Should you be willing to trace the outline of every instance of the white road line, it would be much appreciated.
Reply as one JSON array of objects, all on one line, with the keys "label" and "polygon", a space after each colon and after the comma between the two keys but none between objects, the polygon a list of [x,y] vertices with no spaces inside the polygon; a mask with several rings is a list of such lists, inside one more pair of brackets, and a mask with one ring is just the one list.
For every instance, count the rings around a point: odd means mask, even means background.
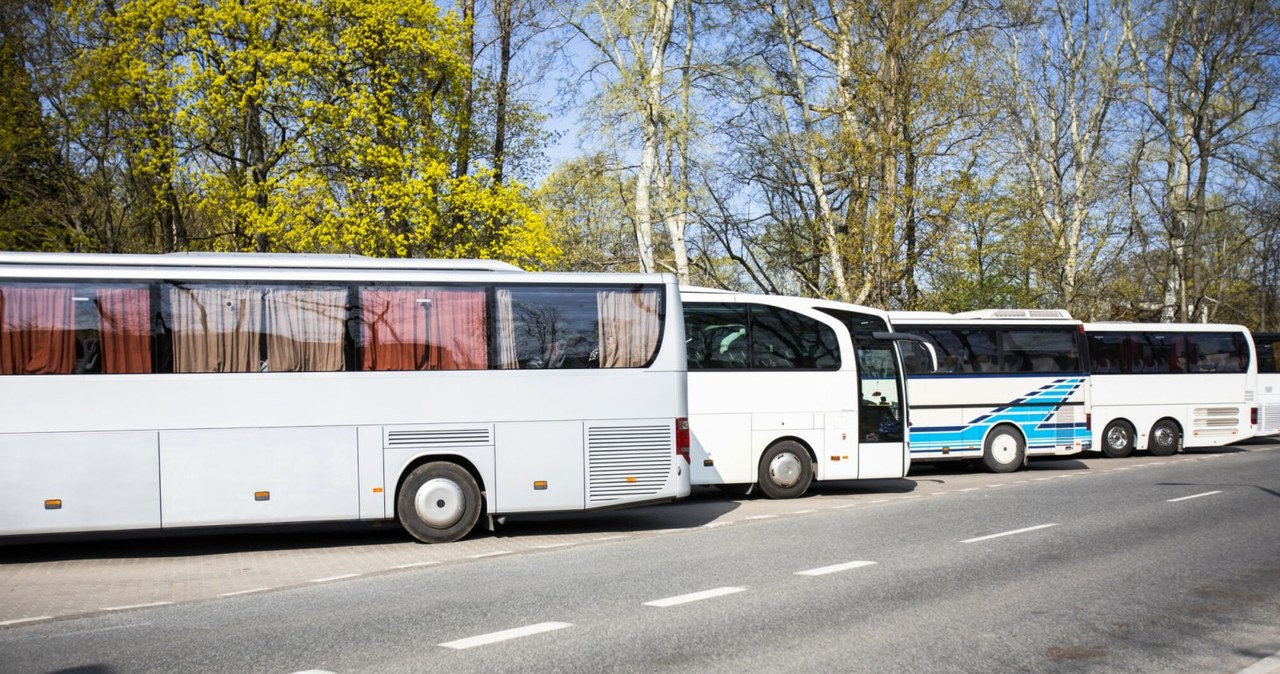
[{"label": "white road line", "polygon": [[745,591],[745,587],[722,587],[709,590],[682,595],[646,602],[643,605],[664,608],[718,597]]},{"label": "white road line", "polygon": [[817,512],[816,510],[812,509],[804,509],[796,511],[789,513],[794,515],[805,514]]},{"label": "white road line", "polygon": [[1050,480],[1055,478],[1055,476],[1045,476],[1047,477],[1042,477],[1034,478],[1034,481],[1041,481]]},{"label": "white road line", "polygon": [[819,576],[872,565],[877,563],[873,561],[853,561],[797,572],[794,575],[815,576]]},{"label": "white road line", "polygon": [[336,576],[314,579],[309,580],[308,582],[315,583],[321,583],[357,577],[363,575],[359,573],[352,573],[350,574],[345,574]]},{"label": "white road line", "polygon": [[1005,485],[1007,484],[1002,483],[1000,484],[989,485],[987,488],[990,489],[1000,488],[1008,485]]},{"label": "white road line", "polygon": [[1271,674],[1280,670],[1280,653],[1276,653],[1236,673],[1239,674]]},{"label": "white road line", "polygon": [[1223,493],[1221,490],[1212,491],[1171,499],[1167,499],[1167,502],[1176,502],[1188,500],[1206,496]]},{"label": "white road line", "polygon": [[466,649],[534,635],[570,627],[573,624],[560,622],[545,622],[462,639],[438,644],[442,647],[458,650]]},{"label": "white road line", "polygon": [[9,626],[33,622],[52,620],[53,616],[39,616],[37,617],[33,617],[3,621],[0,621],[0,627]]},{"label": "white road line", "polygon": [[575,544],[575,542],[559,542],[561,543],[546,544],[542,545],[534,546],[535,549],[547,549],[561,547],[570,546]]},{"label": "white road line", "polygon": [[418,562],[404,564],[391,567],[391,568],[396,569],[406,569],[419,567],[438,564],[438,561],[424,561]]},{"label": "white road line", "polygon": [[776,515],[769,514],[760,515],[750,516],[743,518],[746,520],[757,520],[775,518],[778,516]]},{"label": "white road line", "polygon": [[269,590],[273,588],[263,587],[256,588],[219,594],[219,596],[225,597],[229,597],[261,592]]},{"label": "white road line", "polygon": [[[853,507],[858,504],[852,503],[844,504],[835,506],[834,509],[844,509],[848,508]],[[887,501],[887,499],[881,499],[883,500],[873,501],[870,503],[881,503]]]},{"label": "white road line", "polygon": [[717,522],[710,522],[704,525],[705,528],[713,528],[730,525],[734,523],[734,521],[721,521]]},{"label": "white road line", "polygon": [[876,500],[870,501],[871,504],[875,504],[884,503],[889,501],[889,499],[880,499]]},{"label": "white road line", "polygon": [[[626,535],[610,535],[612,536],[607,536],[595,538],[590,539],[590,542],[599,542],[612,540],[616,540],[626,538]],[[650,533],[657,533],[656,531]]]},{"label": "white road line", "polygon": [[1005,532],[979,537],[961,541],[961,543],[971,543],[983,541],[1001,537],[1009,536],[1052,527],[1058,525],[1055,523],[1041,525]]},{"label": "white road line", "polygon": [[155,607],[174,604],[170,601],[162,601],[164,602],[159,602],[140,604],[109,607],[104,607],[100,610],[109,611],[119,611],[142,608]]},{"label": "white road line", "polygon": [[475,555],[470,556],[470,558],[475,559],[479,559],[483,558],[499,556],[503,555],[512,554],[512,551],[504,550],[500,551],[497,551]]},{"label": "white road line", "polygon": [[980,487],[975,487],[971,488],[967,488],[959,490],[962,492],[968,492],[972,491],[979,490],[982,488]]},{"label": "white road line", "polygon": [[923,494],[915,494],[911,495],[906,495],[901,497],[901,500],[914,499],[919,498],[923,498]]}]

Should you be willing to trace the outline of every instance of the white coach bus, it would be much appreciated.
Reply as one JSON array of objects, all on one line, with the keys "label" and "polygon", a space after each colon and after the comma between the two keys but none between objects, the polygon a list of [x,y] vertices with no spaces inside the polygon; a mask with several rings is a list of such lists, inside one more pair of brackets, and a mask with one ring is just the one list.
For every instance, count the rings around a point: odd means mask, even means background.
[{"label": "white coach bus", "polygon": [[802,495],[814,480],[842,480],[903,477],[908,471],[910,459],[904,435],[906,406],[901,361],[892,340],[903,336],[890,333],[885,312],[844,303],[802,298],[744,294],[704,288],[682,289],[687,345],[692,480],[695,485],[733,485],[748,492],[756,486],[770,498],[789,498]]},{"label": "white coach bus", "polygon": [[923,337],[936,353],[937,365],[933,366],[918,345],[908,350],[906,361],[912,419],[910,438],[912,460],[980,459],[992,472],[1010,472],[1023,466],[1028,457],[1071,455],[1090,448],[1090,385],[1082,325],[1065,311],[1009,309],[950,314],[942,312],[888,312],[894,329]]},{"label": "white coach bus", "polygon": [[689,494],[684,336],[678,287],[670,275],[524,273],[505,263],[478,261],[381,260],[349,256],[269,255],[101,255],[0,253],[0,535],[331,521],[396,519],[420,542],[447,542],[468,534],[482,515],[582,510],[678,499]]},{"label": "white coach bus", "polygon": [[1252,336],[1258,356],[1258,389],[1257,400],[1260,413],[1258,420],[1257,435],[1267,435],[1280,434],[1280,370],[1276,367],[1280,359],[1280,333],[1253,333]]},{"label": "white coach bus", "polygon": [[1250,437],[1256,432],[1258,371],[1253,342],[1247,329],[1239,325],[1211,324],[1147,324],[1102,322],[1085,324],[1092,368],[1095,447],[1110,457],[1126,457],[1136,450],[1162,456],[1174,454],[1184,446],[1218,446]]}]

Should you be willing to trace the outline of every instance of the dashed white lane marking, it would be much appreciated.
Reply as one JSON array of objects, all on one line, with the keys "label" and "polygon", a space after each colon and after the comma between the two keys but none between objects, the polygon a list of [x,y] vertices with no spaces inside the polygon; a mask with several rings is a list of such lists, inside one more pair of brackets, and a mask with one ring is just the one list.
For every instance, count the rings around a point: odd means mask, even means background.
[{"label": "dashed white lane marking", "polygon": [[419,567],[438,564],[438,561],[423,561],[419,562],[415,562],[390,567],[394,569],[406,569]]},{"label": "dashed white lane marking", "polygon": [[[834,505],[834,509],[844,509],[853,507],[858,504],[852,503],[848,503],[835,506]],[[875,501],[871,501],[871,503],[878,503],[887,502],[887,498]]]},{"label": "dashed white lane marking", "polygon": [[[612,540],[616,540],[626,538],[626,535],[613,535],[609,536],[605,536],[590,539],[590,542],[599,542]],[[657,533],[656,531],[652,533]]]},{"label": "dashed white lane marking", "polygon": [[705,528],[713,528],[730,525],[734,523],[734,521],[722,521],[718,522],[711,522],[704,525]]},{"label": "dashed white lane marking", "polygon": [[323,583],[357,577],[363,575],[359,573],[353,573],[347,574],[340,575],[309,580],[308,582],[315,583]]},{"label": "dashed white lane marking", "polygon": [[805,509],[801,510],[795,511],[789,514],[797,515],[817,512],[816,510],[812,509]]},{"label": "dashed white lane marking", "polygon": [[769,514],[764,514],[762,515],[749,516],[742,519],[747,520],[757,520],[775,518],[777,517],[777,515]]},{"label": "dashed white lane marking", "polygon": [[107,611],[119,611],[142,608],[154,607],[172,605],[173,601],[161,601],[163,602],[158,602],[130,605],[108,607],[104,607],[100,610]]},{"label": "dashed white lane marking", "polygon": [[972,491],[979,490],[982,488],[980,487],[973,487],[971,488],[967,488],[959,490],[962,492],[968,492]]},{"label": "dashed white lane marking", "polygon": [[573,542],[559,542],[561,543],[556,543],[534,546],[535,549],[546,549],[562,547],[570,546],[576,544]]},{"label": "dashed white lane marking", "polygon": [[797,572],[794,575],[815,576],[819,576],[872,565],[877,563],[873,561],[853,561]]},{"label": "dashed white lane marking", "polygon": [[869,502],[872,504],[876,504],[888,502],[889,499],[879,499],[875,500]]},{"label": "dashed white lane marking", "polygon": [[503,555],[512,554],[512,551],[504,550],[500,550],[502,551],[497,551],[475,555],[470,556],[471,559],[478,559],[499,556]]},{"label": "dashed white lane marking", "polygon": [[1055,478],[1055,476],[1044,476],[1046,477],[1042,477],[1034,478],[1034,481],[1041,481],[1050,480]]},{"label": "dashed white lane marking", "polygon": [[41,621],[52,620],[53,616],[40,616],[36,617],[33,617],[9,620],[5,621],[0,621],[0,627],[16,625]]},{"label": "dashed white lane marking", "polygon": [[906,500],[910,499],[923,498],[924,494],[914,494],[910,495],[901,496],[901,500]]},{"label": "dashed white lane marking", "polygon": [[1221,490],[1212,491],[1171,499],[1167,499],[1167,502],[1176,502],[1188,500],[1206,496],[1223,493]]},{"label": "dashed white lane marking", "polygon": [[250,589],[232,592],[223,593],[218,596],[229,597],[261,592],[270,590],[272,588],[264,587],[259,587]]},{"label": "dashed white lane marking", "polygon": [[743,587],[722,587],[713,589],[656,600],[644,603],[644,605],[662,608],[670,607],[703,600],[715,598],[741,592],[747,589]]},{"label": "dashed white lane marking", "polygon": [[1237,674],[1271,674],[1280,670],[1280,653],[1276,653],[1238,672]]},{"label": "dashed white lane marking", "polygon": [[438,644],[442,647],[458,650],[466,649],[539,634],[571,627],[571,623],[555,622],[545,622],[462,639]]},{"label": "dashed white lane marking", "polygon": [[989,535],[974,538],[961,541],[961,543],[972,543],[1008,536],[1024,533],[1056,526],[1056,523],[1040,525]]}]

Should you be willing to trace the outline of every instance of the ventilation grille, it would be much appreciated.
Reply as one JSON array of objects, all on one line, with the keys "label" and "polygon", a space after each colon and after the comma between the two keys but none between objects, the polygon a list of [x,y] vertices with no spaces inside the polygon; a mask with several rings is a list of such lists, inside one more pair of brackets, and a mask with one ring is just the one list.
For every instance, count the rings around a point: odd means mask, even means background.
[{"label": "ventilation grille", "polygon": [[1063,407],[1058,409],[1056,416],[1056,444],[1060,447],[1073,447],[1075,440],[1075,407]]},{"label": "ventilation grille", "polygon": [[653,426],[625,426],[591,427],[587,428],[588,476],[588,498],[591,503],[627,500],[659,493],[666,483],[674,460],[674,425],[657,425]]},{"label": "ventilation grille", "polygon": [[1238,408],[1233,407],[1216,407],[1212,408],[1194,408],[1194,424],[1196,429],[1224,429],[1235,428],[1241,424]]},{"label": "ventilation grille", "polygon": [[493,444],[491,428],[459,428],[457,429],[434,429],[390,430],[386,432],[385,448],[429,448],[445,446],[487,446]]},{"label": "ventilation grille", "polygon": [[1265,403],[1260,406],[1260,427],[1259,432],[1264,433],[1271,433],[1280,432],[1280,403]]}]

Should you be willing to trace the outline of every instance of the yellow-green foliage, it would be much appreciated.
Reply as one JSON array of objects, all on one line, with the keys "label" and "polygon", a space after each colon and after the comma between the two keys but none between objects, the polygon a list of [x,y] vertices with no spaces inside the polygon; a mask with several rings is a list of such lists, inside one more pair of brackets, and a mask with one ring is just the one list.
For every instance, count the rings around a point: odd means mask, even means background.
[{"label": "yellow-green foliage", "polygon": [[156,180],[157,188],[180,192],[185,217],[204,223],[205,231],[191,233],[192,244],[224,250],[338,251],[381,256],[481,257],[504,259],[529,267],[546,266],[558,253],[525,187],[517,183],[495,184],[490,174],[454,176],[451,134],[470,73],[462,54],[463,27],[457,16],[441,13],[435,4],[397,0],[132,0],[107,10],[92,0],[74,0],[68,11],[83,24],[99,23],[113,38],[84,53],[81,63],[89,97],[100,107],[128,112],[141,128],[129,150],[131,164]]}]

